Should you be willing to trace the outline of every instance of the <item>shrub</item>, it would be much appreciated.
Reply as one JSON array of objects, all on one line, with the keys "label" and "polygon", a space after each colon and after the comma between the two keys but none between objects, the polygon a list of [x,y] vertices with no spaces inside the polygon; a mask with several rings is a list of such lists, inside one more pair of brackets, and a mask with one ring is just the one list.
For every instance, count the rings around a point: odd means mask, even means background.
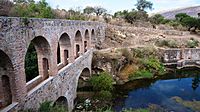
[{"label": "shrub", "polygon": [[173,48],[177,48],[178,46],[177,42],[173,40],[169,40],[171,41],[168,41],[168,47]]},{"label": "shrub", "polygon": [[110,100],[112,97],[112,95],[110,91],[105,91],[103,90],[98,93],[98,98],[101,100]]},{"label": "shrub", "polygon": [[133,55],[127,48],[123,48],[122,50],[121,48],[122,56],[127,57],[125,58],[129,61],[127,62],[131,62],[133,59]]},{"label": "shrub", "polygon": [[187,41],[187,45],[186,46],[190,48],[193,48],[198,47],[199,43],[199,41],[194,39],[195,38],[191,38],[191,39]]},{"label": "shrub", "polygon": [[136,72],[129,75],[129,79],[132,80],[139,78],[152,78],[153,76],[153,75],[150,71],[144,70],[140,70]]},{"label": "shrub", "polygon": [[50,110],[52,106],[52,102],[48,101],[44,101],[46,102],[41,103],[39,108],[39,112],[45,112],[50,111]]},{"label": "shrub", "polygon": [[150,58],[148,59],[142,60],[142,64],[143,64],[146,70],[148,70],[153,73],[162,74],[164,73],[165,69],[164,65],[158,60],[160,59],[154,58]]},{"label": "shrub", "polygon": [[105,108],[99,108],[94,112],[114,112],[112,109],[112,107],[105,107],[107,108],[103,107]]},{"label": "shrub", "polygon": [[113,90],[113,84],[112,86],[113,80],[111,76],[111,75],[106,72],[103,72],[95,76],[91,76],[93,77],[90,79],[91,86],[92,85],[94,90],[97,91],[106,90],[104,91],[109,91]]},{"label": "shrub", "polygon": [[154,57],[157,56],[158,52],[157,51],[154,47],[149,46],[149,47],[140,48],[136,48],[132,49],[133,55],[133,57],[142,58],[150,57]]},{"label": "shrub", "polygon": [[67,112],[67,111],[65,107],[61,105],[57,105],[53,106],[53,103],[50,101],[46,101],[42,103],[41,103],[39,108],[38,111],[41,112]]},{"label": "shrub", "polygon": [[167,40],[163,39],[165,40],[158,40],[155,44],[160,47],[165,47],[174,48],[178,48],[178,45],[176,41],[172,40]]}]

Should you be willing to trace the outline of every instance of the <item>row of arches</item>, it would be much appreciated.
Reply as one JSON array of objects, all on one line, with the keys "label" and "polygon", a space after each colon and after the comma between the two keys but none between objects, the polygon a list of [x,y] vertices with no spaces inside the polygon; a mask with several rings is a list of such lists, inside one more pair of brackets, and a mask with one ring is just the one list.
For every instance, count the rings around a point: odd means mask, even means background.
[{"label": "row of arches", "polygon": [[[24,64],[26,77],[27,86],[26,84],[27,91],[29,91],[46,79],[50,76],[52,56],[52,53],[51,48],[49,43],[44,37],[40,36],[38,36],[31,40],[31,42],[25,56],[25,66]],[[75,33],[74,43],[72,44],[73,41],[67,33],[63,33],[60,37],[57,44],[57,66],[61,65],[61,68],[71,63],[82,54],[87,51],[90,47],[91,43],[90,42],[91,38],[95,38],[95,34],[94,30],[91,31],[91,35],[89,34],[89,30],[85,30],[84,39],[79,30]],[[0,50],[0,109],[4,108],[10,104],[15,101],[16,95],[15,97],[16,87],[15,79],[16,79],[12,63],[9,57],[4,51]],[[74,58],[70,60],[70,57]],[[58,70],[60,69],[58,66]]]}]

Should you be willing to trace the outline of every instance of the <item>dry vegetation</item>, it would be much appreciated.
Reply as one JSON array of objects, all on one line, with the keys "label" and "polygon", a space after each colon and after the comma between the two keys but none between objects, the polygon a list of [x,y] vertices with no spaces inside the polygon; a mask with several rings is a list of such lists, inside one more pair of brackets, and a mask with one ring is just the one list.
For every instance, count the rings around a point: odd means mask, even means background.
[{"label": "dry vegetation", "polygon": [[[151,45],[159,47],[173,47],[171,48],[178,47],[182,47],[183,45],[186,47],[191,47],[187,45],[189,40],[193,39],[197,41],[200,41],[200,39],[198,35],[196,34],[190,34],[189,32],[185,31],[181,31],[173,30],[170,28],[166,27],[162,25],[161,26],[157,26],[157,29],[155,29],[151,26],[145,27],[137,27],[129,25],[121,26],[116,25],[112,25],[108,24],[107,26],[105,42],[102,45],[102,49],[106,48],[115,47],[113,48],[119,47],[123,47],[142,46],[146,46]],[[162,45],[158,45],[158,43],[162,43],[163,40],[167,42],[169,42],[168,45],[169,46]],[[198,44],[197,46],[194,47],[198,47]]]}]

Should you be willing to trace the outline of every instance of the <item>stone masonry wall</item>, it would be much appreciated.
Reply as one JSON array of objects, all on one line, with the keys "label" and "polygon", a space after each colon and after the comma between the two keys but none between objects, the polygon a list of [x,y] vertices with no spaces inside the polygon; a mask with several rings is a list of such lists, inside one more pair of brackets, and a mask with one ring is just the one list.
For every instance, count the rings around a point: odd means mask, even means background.
[{"label": "stone masonry wall", "polygon": [[[83,53],[84,49],[83,47],[85,39],[85,33],[88,29],[90,37],[88,42],[92,44],[91,46],[95,46],[95,44],[103,42],[105,38],[105,24],[97,22],[76,21],[48,19],[40,19],[14,18],[0,17],[0,50],[6,54],[9,58],[13,67],[13,74],[10,74],[10,76],[14,77],[14,81],[10,82],[13,86],[11,87],[12,91],[12,104],[9,108],[5,108],[5,111],[28,108],[32,107],[37,108],[39,104],[45,100],[50,100],[54,101],[60,96],[64,96],[68,99],[69,109],[72,109],[73,105],[73,100],[76,94],[76,89],[78,78],[82,70],[86,67],[91,69],[91,59],[92,53],[91,48],[87,53]],[[32,40],[36,38],[38,36],[38,42],[42,41],[42,39],[46,41],[48,48],[49,52],[46,51],[46,49],[40,48],[40,54],[44,55],[38,55],[42,58],[48,57],[49,68],[48,72],[49,78],[45,80],[35,87],[34,89],[30,90],[27,88],[29,85],[26,81],[25,68],[24,70],[25,60],[25,56],[28,48]],[[58,72],[57,57],[57,50],[58,42],[62,34],[67,33],[70,39],[71,46],[69,59],[71,63],[64,67]],[[77,31],[81,31],[82,45],[81,51],[83,55],[75,60],[75,48],[76,44],[75,39],[75,35]],[[39,60],[38,64],[39,66],[43,63]],[[39,46],[43,46],[42,43],[38,43]],[[1,56],[0,54],[0,58],[4,58]],[[94,34],[91,32],[94,31]],[[43,77],[40,78],[44,79]]]},{"label": "stone masonry wall", "polygon": [[195,61],[196,59],[196,61],[200,60],[200,49],[192,48],[187,48],[183,49],[168,49],[164,50],[164,62],[167,63],[175,63],[181,60],[191,60]]}]

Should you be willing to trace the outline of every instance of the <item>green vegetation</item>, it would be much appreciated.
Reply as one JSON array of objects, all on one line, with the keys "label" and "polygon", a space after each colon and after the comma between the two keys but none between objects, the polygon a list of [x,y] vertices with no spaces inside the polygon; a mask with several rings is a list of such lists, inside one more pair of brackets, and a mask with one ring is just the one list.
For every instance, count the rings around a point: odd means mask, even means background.
[{"label": "green vegetation", "polygon": [[153,75],[150,71],[144,70],[141,70],[137,71],[135,73],[129,74],[129,79],[132,80],[142,78],[152,78],[153,76]]},{"label": "green vegetation", "polygon": [[138,48],[132,49],[133,55],[135,60],[134,64],[131,64],[139,67],[137,68],[140,68],[136,70],[136,69],[130,73],[129,74],[129,80],[132,80],[140,78],[153,78],[154,75],[161,75],[165,73],[165,69],[164,65],[160,62],[159,57],[160,59],[159,54],[156,49],[149,47],[145,48]]},{"label": "green vegetation", "polygon": [[145,59],[141,61],[145,69],[151,72],[152,73],[158,74],[161,75],[165,72],[165,68],[163,64],[156,58],[150,57],[152,58]]},{"label": "green vegetation", "polygon": [[191,38],[191,39],[187,41],[187,45],[186,46],[190,48],[194,48],[199,46],[199,41],[194,39],[195,38]]},{"label": "green vegetation", "polygon": [[112,86],[113,80],[110,74],[106,73],[107,72],[103,72],[97,75],[92,76],[92,78],[90,80],[91,85],[92,85],[94,90],[97,91],[103,91],[101,90],[108,91],[112,91],[113,89],[113,84]]},{"label": "green vegetation", "polygon": [[112,93],[109,91],[101,90],[98,94],[98,99],[103,100],[111,100],[112,97]]},{"label": "green vegetation", "polygon": [[41,112],[67,112],[67,111],[64,106],[60,105],[52,105],[54,104],[50,101],[46,101],[42,103],[41,103],[39,108],[38,111]]},{"label": "green vegetation", "polygon": [[93,7],[87,6],[83,11],[84,13],[89,14],[94,13],[98,16],[103,15],[105,13],[106,13],[107,10],[105,8],[98,6]]},{"label": "green vegetation", "polygon": [[156,43],[155,44],[160,47],[165,47],[174,48],[178,48],[179,47],[178,43],[174,40],[171,40],[164,39],[156,41]]},{"label": "green vegetation", "polygon": [[39,75],[38,65],[37,58],[37,53],[35,48],[33,44],[32,43],[30,44],[25,57],[25,66],[26,80],[27,82]]},{"label": "green vegetation", "polygon": [[165,18],[161,15],[157,14],[149,18],[150,22],[153,24],[166,24],[172,26],[176,29],[183,27],[185,27],[189,30],[187,31],[191,31],[196,32],[197,29],[200,28],[200,19],[198,18],[191,17],[185,13],[180,13],[176,15],[175,18],[177,19],[173,20],[171,20],[163,19]]},{"label": "green vegetation", "polygon": [[176,48],[184,47],[189,48],[195,48],[199,46],[199,41],[193,38],[190,38],[190,39],[186,41],[182,41],[183,43],[184,44],[179,43],[174,40],[164,39],[158,40],[155,42],[156,46],[161,47]]},{"label": "green vegetation", "polygon": [[133,54],[134,58],[143,58],[141,59],[145,58],[154,57],[159,57],[159,53],[158,50],[151,46],[146,46],[148,47],[135,48],[131,49]]},{"label": "green vegetation", "polygon": [[14,16],[25,17],[29,17],[44,18],[54,18],[53,10],[52,9],[45,0],[42,0],[38,2],[36,2],[33,0],[15,0],[15,4],[12,8],[10,12],[10,14]]},{"label": "green vegetation", "polygon": [[149,21],[153,24],[160,24],[164,23],[164,19],[165,20],[163,16],[159,14],[157,14],[149,18]]},{"label": "green vegetation", "polygon": [[149,1],[143,0],[137,0],[137,3],[135,5],[139,11],[145,11],[143,10],[148,9],[152,10],[153,3]]}]

